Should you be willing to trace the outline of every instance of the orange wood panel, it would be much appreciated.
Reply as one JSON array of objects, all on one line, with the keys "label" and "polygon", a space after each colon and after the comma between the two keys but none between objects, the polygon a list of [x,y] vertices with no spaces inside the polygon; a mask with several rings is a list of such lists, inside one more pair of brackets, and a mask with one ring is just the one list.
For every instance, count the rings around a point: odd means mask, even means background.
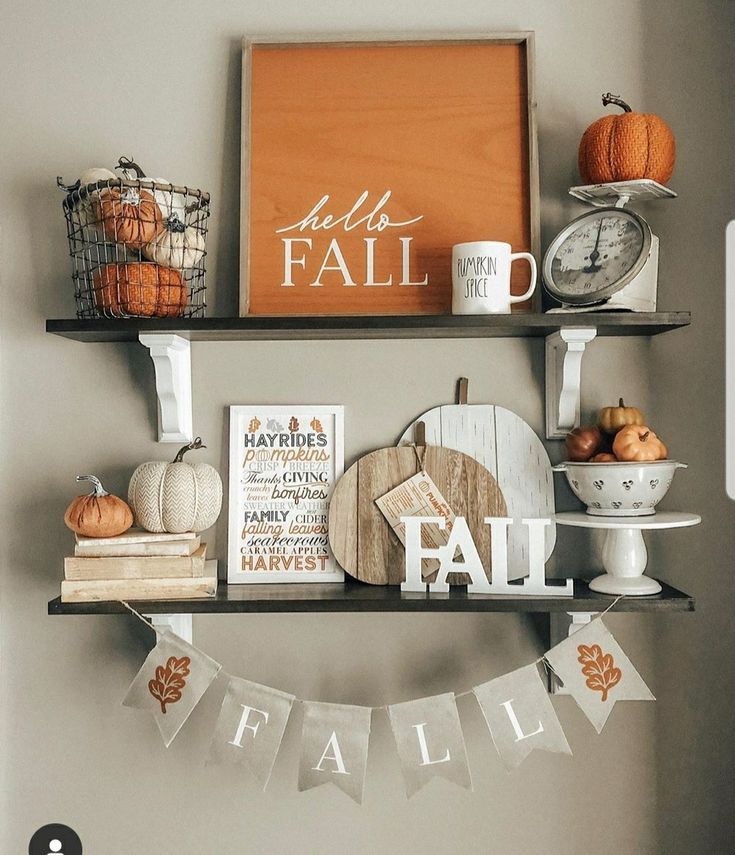
[{"label": "orange wood panel", "polygon": [[[255,314],[438,314],[451,313],[451,246],[458,242],[487,239],[511,242],[514,251],[531,250],[530,194],[526,56],[524,44],[441,43],[258,45],[252,47],[249,200],[250,313]],[[528,283],[528,267],[514,264],[514,293],[523,293]],[[329,197],[306,224],[298,226],[324,197]],[[328,214],[333,217],[330,228],[323,228]],[[284,263],[289,245],[293,263]]]}]

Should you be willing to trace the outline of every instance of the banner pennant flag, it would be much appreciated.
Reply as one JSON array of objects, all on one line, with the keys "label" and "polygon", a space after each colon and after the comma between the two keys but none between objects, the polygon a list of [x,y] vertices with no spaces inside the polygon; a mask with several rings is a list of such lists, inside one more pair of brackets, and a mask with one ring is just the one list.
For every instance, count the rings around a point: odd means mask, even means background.
[{"label": "banner pennant flag", "polygon": [[435,777],[441,777],[472,790],[471,776],[467,760],[465,744],[454,693],[440,695],[388,706],[389,716],[402,768],[408,799]]},{"label": "banner pennant flag", "polygon": [[170,745],[206,690],[219,673],[221,666],[205,654],[167,629],[159,635],[158,640],[131,684],[122,705],[148,711],[155,720],[166,747]]},{"label": "banner pennant flag", "polygon": [[545,658],[597,731],[601,732],[616,702],[626,700],[642,700],[651,701],[655,699],[638,672],[600,618],[592,620],[585,628],[579,630],[546,653]]},{"label": "banner pennant flag", "polygon": [[362,801],[367,761],[372,709],[367,707],[303,701],[304,714],[298,784],[298,790],[302,792],[329,782],[334,784],[360,805]]},{"label": "banner pennant flag", "polygon": [[507,769],[516,768],[535,749],[559,753],[572,753],[538,670],[534,663],[475,687],[473,691],[479,703],[497,751]]},{"label": "banner pennant flag", "polygon": [[266,788],[276,759],[295,698],[291,695],[266,686],[243,679],[231,676],[217,721],[210,747],[209,763],[239,763],[248,767],[262,788]]}]

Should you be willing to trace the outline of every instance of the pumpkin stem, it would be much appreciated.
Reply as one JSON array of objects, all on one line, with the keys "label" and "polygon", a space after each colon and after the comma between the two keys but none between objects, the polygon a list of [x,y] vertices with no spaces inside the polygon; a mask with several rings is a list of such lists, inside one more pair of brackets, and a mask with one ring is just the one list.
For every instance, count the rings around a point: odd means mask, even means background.
[{"label": "pumpkin stem", "polygon": [[171,216],[166,219],[166,228],[169,232],[180,233],[185,232],[186,228],[185,224],[181,220],[176,214],[172,214]]},{"label": "pumpkin stem", "polygon": [[621,408],[623,408],[625,407],[623,398],[621,396],[619,399],[619,405],[617,405]]},{"label": "pumpkin stem", "polygon": [[137,179],[142,179],[146,177],[141,167],[130,158],[120,157],[118,161],[118,168],[127,171],[134,170]]},{"label": "pumpkin stem", "polygon": [[104,488],[100,480],[95,475],[76,475],[76,482],[89,482],[93,484],[94,488],[92,494],[96,497],[101,497],[109,495],[107,491]]},{"label": "pumpkin stem", "polygon": [[622,108],[626,112],[633,112],[630,106],[618,96],[608,92],[602,95],[602,102],[603,106],[607,106],[613,104]]},{"label": "pumpkin stem", "polygon": [[645,442],[649,439],[650,431],[646,431],[643,435],[639,435],[639,439],[641,442]]},{"label": "pumpkin stem", "polygon": [[74,184],[70,185],[66,185],[62,177],[58,175],[56,180],[58,188],[62,189],[68,193],[71,193],[79,189],[80,185],[80,180],[78,179]]},{"label": "pumpkin stem", "polygon": [[206,447],[203,443],[201,437],[196,437],[192,442],[182,447],[178,452],[172,463],[183,462],[183,457],[186,452],[190,450],[195,450]]}]

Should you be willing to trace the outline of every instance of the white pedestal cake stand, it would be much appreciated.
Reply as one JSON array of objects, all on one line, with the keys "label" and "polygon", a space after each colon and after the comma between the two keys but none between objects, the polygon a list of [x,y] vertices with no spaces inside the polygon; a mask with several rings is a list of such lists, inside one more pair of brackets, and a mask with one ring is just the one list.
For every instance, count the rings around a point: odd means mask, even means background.
[{"label": "white pedestal cake stand", "polygon": [[643,575],[647,564],[647,550],[642,534],[642,530],[660,530],[693,526],[701,523],[701,517],[692,513],[663,511],[649,516],[633,517],[614,517],[594,516],[581,512],[564,512],[554,515],[557,525],[607,530],[601,556],[605,574],[597,577],[589,583],[590,589],[599,593],[618,595],[647,595],[659,593],[662,587],[657,581]]}]

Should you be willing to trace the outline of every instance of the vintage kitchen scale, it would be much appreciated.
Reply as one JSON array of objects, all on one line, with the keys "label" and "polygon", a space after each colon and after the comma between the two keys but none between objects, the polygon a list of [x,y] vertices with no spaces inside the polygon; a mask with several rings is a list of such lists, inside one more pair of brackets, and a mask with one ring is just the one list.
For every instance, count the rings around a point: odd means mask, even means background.
[{"label": "vintage kitchen scale", "polygon": [[650,178],[569,188],[570,195],[592,205],[593,209],[572,221],[556,235],[545,254],[542,269],[546,290],[563,305],[550,312],[628,311],[656,312],[659,241],[644,218],[625,206],[630,202],[677,197],[675,192]]}]

